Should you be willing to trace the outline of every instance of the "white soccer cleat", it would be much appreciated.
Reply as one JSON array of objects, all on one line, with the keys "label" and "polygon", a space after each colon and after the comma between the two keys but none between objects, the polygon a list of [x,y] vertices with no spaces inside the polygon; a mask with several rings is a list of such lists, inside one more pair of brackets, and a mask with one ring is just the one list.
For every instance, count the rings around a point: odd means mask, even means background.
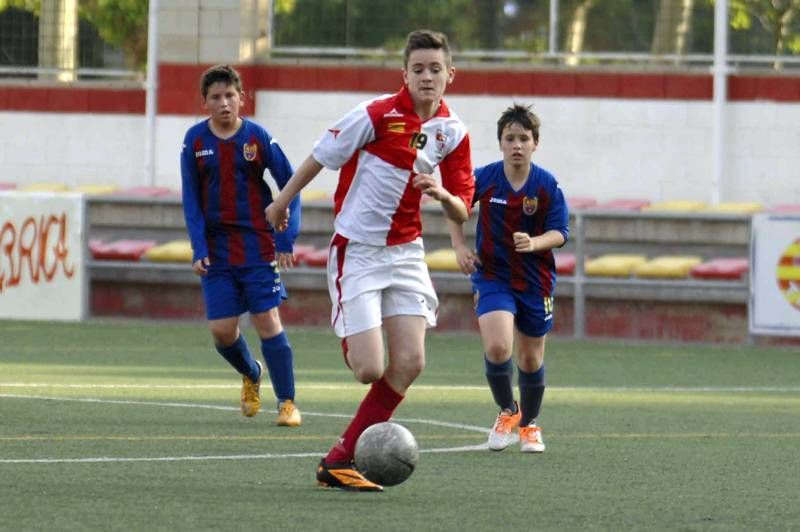
[{"label": "white soccer cleat", "polygon": [[299,410],[293,402],[292,400],[287,399],[279,404],[279,411],[276,423],[277,426],[293,427],[297,427],[301,425],[302,421],[301,415]]},{"label": "white soccer cleat", "polygon": [[521,412],[518,407],[516,414],[511,414],[506,411],[501,411],[497,417],[494,425],[489,434],[488,443],[489,449],[495,451],[501,451],[516,441],[517,438],[513,431],[519,423],[521,416]]},{"label": "white soccer cleat", "polygon": [[521,427],[519,431],[521,446],[521,451],[527,453],[543,453],[545,450],[545,445],[542,438],[541,428],[534,423],[526,427]]}]

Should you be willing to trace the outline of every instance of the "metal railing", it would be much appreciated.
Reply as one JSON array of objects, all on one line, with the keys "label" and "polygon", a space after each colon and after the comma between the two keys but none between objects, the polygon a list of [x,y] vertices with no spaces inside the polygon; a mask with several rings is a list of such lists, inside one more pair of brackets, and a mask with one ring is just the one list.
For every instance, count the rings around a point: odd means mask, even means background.
[{"label": "metal railing", "polygon": [[[713,65],[714,59],[713,54],[661,54],[618,52],[589,52],[574,54],[562,52],[529,52],[518,50],[465,50],[453,52],[454,61],[458,63],[482,64],[507,67],[520,66],[557,66],[562,67],[623,66],[627,65],[639,69],[651,67],[655,69],[676,68],[710,69]],[[402,61],[402,52],[376,48],[285,46],[276,46],[270,50],[270,58],[288,58],[299,60],[330,59],[376,61],[381,63]],[[732,71],[768,68],[773,71],[778,67],[784,70],[800,70],[800,56],[790,55],[752,55],[736,54],[727,56],[727,63]]]},{"label": "metal railing", "polygon": [[125,80],[139,82],[144,82],[144,72],[136,70],[110,69],[98,68],[86,68],[68,69],[25,66],[0,66],[0,76],[18,77],[24,79],[44,77],[72,76],[78,79],[94,79]]}]

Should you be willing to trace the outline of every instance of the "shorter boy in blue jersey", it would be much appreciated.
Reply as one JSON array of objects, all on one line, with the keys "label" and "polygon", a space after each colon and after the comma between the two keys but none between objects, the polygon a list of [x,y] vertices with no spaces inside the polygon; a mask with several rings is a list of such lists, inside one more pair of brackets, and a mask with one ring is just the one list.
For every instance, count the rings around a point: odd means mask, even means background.
[{"label": "shorter boy in blue jersey", "polygon": [[183,144],[181,162],[183,209],[193,252],[193,272],[200,276],[209,327],[218,352],[242,375],[241,412],[248,417],[256,415],[260,408],[260,385],[263,375],[263,365],[251,356],[248,345],[239,328],[239,316],[247,310],[261,341],[261,349],[278,403],[278,426],[294,426],[301,425],[301,415],[294,403],[295,393],[292,349],[281,323],[278,307],[286,295],[278,270],[293,266],[293,244],[299,230],[301,214],[299,199],[289,206],[289,229],[277,236],[264,219],[263,211],[272,201],[272,193],[263,176],[266,168],[281,189],[294,171],[280,147],[263,127],[239,115],[245,101],[240,75],[228,65],[216,65],[202,75],[200,83],[202,103],[211,116],[187,130]]},{"label": "shorter boy in blue jersey", "polygon": [[[552,249],[564,245],[568,237],[568,209],[561,190],[553,175],[530,161],[538,145],[540,120],[527,106],[514,105],[503,112],[497,123],[497,136],[504,159],[475,170],[476,189],[473,204],[479,203],[475,251],[466,245],[462,225],[448,221],[452,242],[460,269],[471,276],[476,312],[485,353],[484,358],[487,380],[494,399],[500,410],[489,436],[488,447],[497,451],[507,448],[515,439],[514,431],[518,426],[522,452],[542,453],[545,448],[540,427],[534,423],[540,411],[545,385],[544,351],[546,334],[551,330],[553,321],[553,297],[556,279],[556,269]],[[514,400],[512,350],[516,347],[519,394],[519,404]]]}]

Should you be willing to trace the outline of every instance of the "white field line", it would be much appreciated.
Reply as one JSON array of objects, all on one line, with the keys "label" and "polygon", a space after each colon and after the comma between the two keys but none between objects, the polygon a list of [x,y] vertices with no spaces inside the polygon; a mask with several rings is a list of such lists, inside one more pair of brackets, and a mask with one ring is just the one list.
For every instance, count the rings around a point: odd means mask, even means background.
[{"label": "white field line", "polygon": [[132,458],[120,457],[91,457],[87,458],[21,459],[0,459],[0,464],[47,464],[70,463],[114,463],[137,462],[173,462],[196,461],[233,460],[258,459],[295,458],[303,458],[320,457],[325,453],[289,453],[287,454],[264,454],[242,455],[198,456],[143,457]]},{"label": "white field line", "polygon": [[[234,455],[183,456],[153,457],[98,457],[76,458],[28,459],[0,459],[0,464],[49,464],[72,463],[103,463],[148,462],[177,462],[200,461],[243,460],[266,459],[313,458],[317,459],[325,455],[325,452],[314,452],[310,453],[301,453]],[[482,451],[488,449],[487,444],[446,448],[421,449],[419,453],[446,453],[459,452]]]},{"label": "white field line", "polygon": [[[313,453],[296,453],[236,455],[197,456],[145,457],[128,458],[118,457],[56,458],[32,459],[6,459],[0,458],[0,464],[34,464],[79,463],[140,462],[165,462],[262,459],[317,458],[325,454],[323,451]],[[215,410],[238,411],[238,407],[185,403],[136,401],[126,400],[111,400],[92,398],[67,398],[31,395],[0,394],[0,398],[46,400],[109,404],[185,408],[197,408]],[[417,418],[392,418],[393,421],[404,423],[418,423],[477,432],[488,435],[489,430],[483,427]],[[420,453],[436,453],[465,452],[487,449],[487,443],[475,445],[444,448],[420,449]],[[304,411],[303,416],[311,416],[345,418],[351,418],[352,414],[321,413]]]},{"label": "white field line", "polygon": [[[643,387],[639,386],[619,387],[599,387],[551,386],[548,391],[603,393],[625,392],[658,393],[800,393],[800,386],[758,387],[732,386],[712,387],[707,386],[697,387]],[[0,464],[130,462],[272,459],[301,458],[316,457],[325,453],[288,453],[282,454],[227,455],[223,456],[189,456],[124,458],[110,457],[55,459],[0,459]],[[70,398],[33,395],[0,394],[0,398],[27,399],[112,404],[237,411],[236,407],[190,403],[119,400],[91,398]],[[203,385],[101,384],[67,384],[17,383],[0,383],[0,387],[29,388],[99,389],[114,388],[149,389],[204,389],[225,388],[238,389],[238,385]],[[487,434],[489,429],[469,425],[416,418],[395,418],[396,422],[426,424]],[[466,452],[487,449],[486,443],[477,445],[443,448],[421,449],[422,453]],[[414,389],[484,391],[486,386],[425,385],[415,385]],[[330,390],[346,390],[359,388],[358,384],[305,384],[303,388]],[[351,414],[304,412],[308,416],[351,418]]]},{"label": "white field line", "polygon": [[[605,392],[662,393],[800,393],[800,386],[607,386],[548,386],[548,392],[577,392],[600,393]],[[240,389],[240,384],[139,384],[79,383],[68,384],[62,383],[0,382],[0,388],[43,388],[66,389],[185,389],[189,390],[216,389]],[[487,391],[487,385],[413,385],[413,390],[444,391]],[[300,382],[296,385],[305,389],[339,391],[365,389],[365,385],[355,384],[325,384]],[[270,388],[269,383],[264,383],[261,387]]]}]

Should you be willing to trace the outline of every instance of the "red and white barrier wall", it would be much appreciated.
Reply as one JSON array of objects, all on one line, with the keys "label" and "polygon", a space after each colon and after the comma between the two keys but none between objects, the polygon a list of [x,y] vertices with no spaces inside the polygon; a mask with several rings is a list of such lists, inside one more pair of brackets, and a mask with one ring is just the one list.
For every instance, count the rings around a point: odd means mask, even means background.
[{"label": "red and white barrier wall", "polygon": [[[500,112],[513,102],[532,104],[543,121],[541,143],[535,160],[555,173],[568,195],[600,198],[646,198],[653,201],[680,199],[708,201],[711,193],[712,77],[704,74],[616,73],[458,69],[446,99],[470,128],[475,165],[485,164],[498,158],[495,123]],[[54,180],[71,186],[95,184],[179,186],[178,152],[185,128],[203,117],[197,92],[198,77],[206,65],[161,64],[155,182],[150,184],[144,174],[144,90],[95,87],[53,88],[29,85],[0,85],[0,181],[19,185]],[[731,76],[726,119],[727,129],[726,167],[720,193],[723,201],[753,201],[768,205],[800,202],[800,174],[800,76]],[[401,80],[399,68],[337,66],[241,65],[248,100],[244,111],[263,123],[278,139],[295,165],[309,153],[315,140],[335,119],[363,99],[398,90]],[[327,171],[312,186],[331,192],[336,176]]]}]

